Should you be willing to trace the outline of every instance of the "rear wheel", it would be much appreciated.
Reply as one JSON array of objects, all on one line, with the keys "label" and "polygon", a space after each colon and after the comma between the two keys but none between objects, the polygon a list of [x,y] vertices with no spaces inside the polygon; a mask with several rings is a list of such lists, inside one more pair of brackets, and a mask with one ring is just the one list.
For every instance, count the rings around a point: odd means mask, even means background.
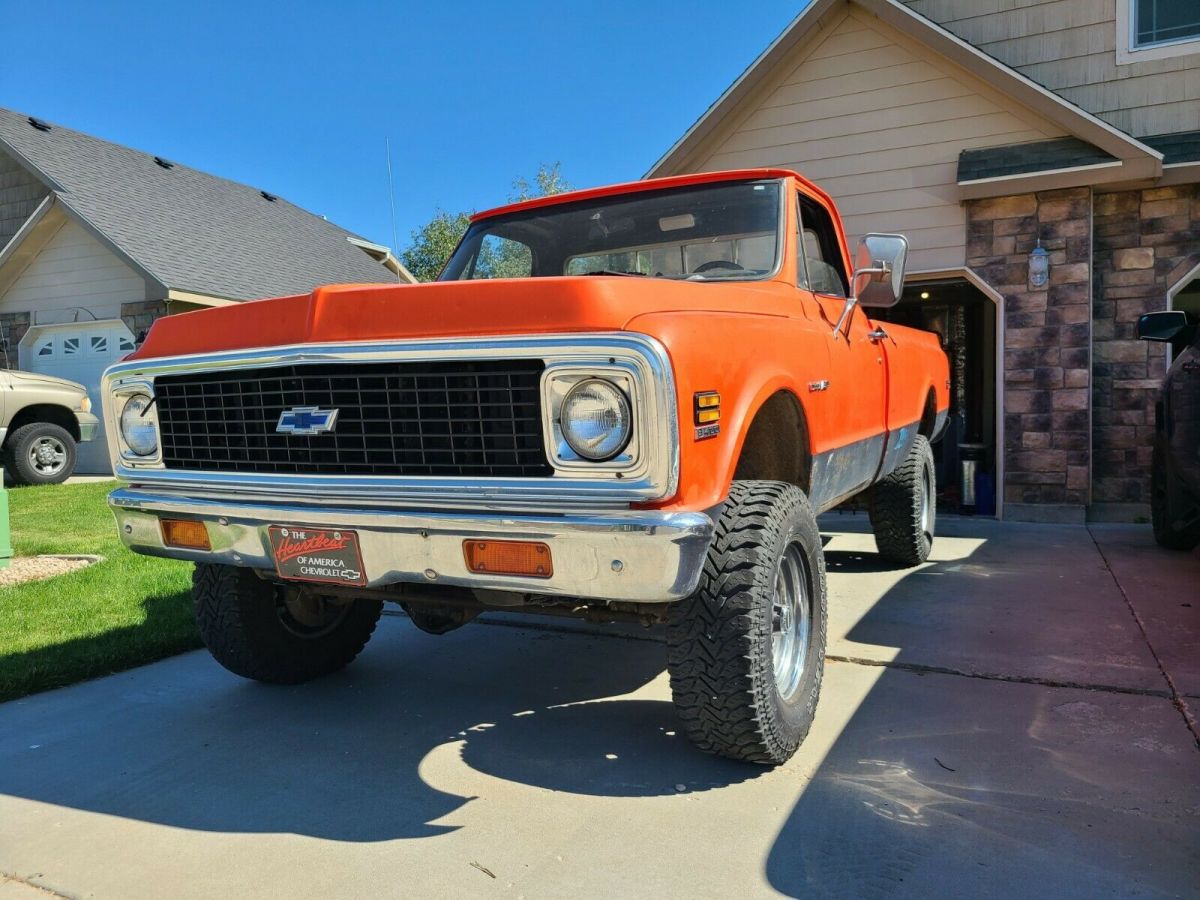
[{"label": "rear wheel", "polygon": [[896,470],[878,482],[871,490],[869,513],[879,554],[888,561],[906,567],[918,565],[927,559],[931,551],[936,519],[934,462],[931,447],[926,436],[917,435],[908,455]]},{"label": "rear wheel", "polygon": [[282,585],[260,579],[251,569],[223,565],[197,564],[193,574],[193,601],[196,618],[203,641],[215,659],[235,674],[261,681],[275,683],[299,683],[337,671],[349,664],[366,645],[382,612],[382,601],[370,599],[339,600],[290,585]]},{"label": "rear wheel", "polygon": [[1183,551],[1192,550],[1200,541],[1200,524],[1180,529],[1171,519],[1170,513],[1171,505],[1170,501],[1171,491],[1180,490],[1178,485],[1174,484],[1167,466],[1163,449],[1157,443],[1153,451],[1151,475],[1151,508],[1153,532],[1157,543],[1167,549]]},{"label": "rear wheel", "polygon": [[735,481],[720,518],[697,592],[671,606],[668,621],[668,669],[676,709],[689,739],[704,752],[764,764],[780,764],[792,756],[810,729],[821,688],[826,636],[826,594],[824,560],[815,517],[803,492],[789,484],[764,481]]}]

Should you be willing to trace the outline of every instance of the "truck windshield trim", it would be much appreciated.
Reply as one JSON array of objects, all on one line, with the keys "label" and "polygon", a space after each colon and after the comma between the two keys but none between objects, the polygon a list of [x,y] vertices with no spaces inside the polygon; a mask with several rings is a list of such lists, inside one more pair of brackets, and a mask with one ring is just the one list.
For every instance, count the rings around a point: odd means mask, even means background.
[{"label": "truck windshield trim", "polygon": [[564,203],[479,220],[471,225],[439,276],[438,281],[602,275],[628,275],[692,281],[716,282],[769,280],[778,274],[783,258],[786,208],[782,178],[723,181]]}]

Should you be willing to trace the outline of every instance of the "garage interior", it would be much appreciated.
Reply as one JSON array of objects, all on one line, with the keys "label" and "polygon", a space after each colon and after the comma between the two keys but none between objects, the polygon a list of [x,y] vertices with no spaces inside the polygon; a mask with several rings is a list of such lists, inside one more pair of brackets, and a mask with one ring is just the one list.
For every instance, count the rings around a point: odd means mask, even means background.
[{"label": "garage interior", "polygon": [[996,305],[991,299],[964,278],[910,283],[898,304],[890,309],[873,311],[873,318],[937,333],[950,360],[950,421],[942,440],[934,444],[938,506],[940,511],[995,516],[997,507],[996,388]]}]

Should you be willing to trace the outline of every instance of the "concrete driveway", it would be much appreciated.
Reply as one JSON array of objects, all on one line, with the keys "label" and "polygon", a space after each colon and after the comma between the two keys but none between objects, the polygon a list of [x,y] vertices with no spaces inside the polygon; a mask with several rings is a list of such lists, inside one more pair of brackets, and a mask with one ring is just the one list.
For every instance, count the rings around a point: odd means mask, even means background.
[{"label": "concrete driveway", "polygon": [[605,633],[557,620],[527,628],[501,618],[435,639],[388,615],[362,659],[343,674],[305,687],[272,688],[238,680],[199,651],[84,685],[0,705],[0,872],[0,896],[163,897],[482,895],[804,896],[1193,896],[1200,882],[1200,751],[1185,716],[1200,703],[1200,555],[1159,552],[1145,527],[1019,526],[972,520],[943,520],[932,563],[912,572],[882,569],[860,515],[825,517],[831,596],[830,660],[816,726],[796,759],[772,772],[696,754],[676,732],[658,633],[619,629]]}]

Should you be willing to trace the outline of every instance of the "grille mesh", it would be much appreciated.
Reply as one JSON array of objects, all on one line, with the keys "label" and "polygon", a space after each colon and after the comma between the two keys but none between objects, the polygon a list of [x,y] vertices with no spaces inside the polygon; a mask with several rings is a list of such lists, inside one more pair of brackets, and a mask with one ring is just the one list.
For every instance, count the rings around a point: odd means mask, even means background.
[{"label": "grille mesh", "polygon": [[[170,469],[292,474],[495,477],[543,477],[552,474],[543,446],[539,389],[541,360],[300,365],[164,376],[155,381],[164,465]],[[339,410],[334,431],[315,435],[279,434],[275,429],[284,410],[307,406]]]}]

